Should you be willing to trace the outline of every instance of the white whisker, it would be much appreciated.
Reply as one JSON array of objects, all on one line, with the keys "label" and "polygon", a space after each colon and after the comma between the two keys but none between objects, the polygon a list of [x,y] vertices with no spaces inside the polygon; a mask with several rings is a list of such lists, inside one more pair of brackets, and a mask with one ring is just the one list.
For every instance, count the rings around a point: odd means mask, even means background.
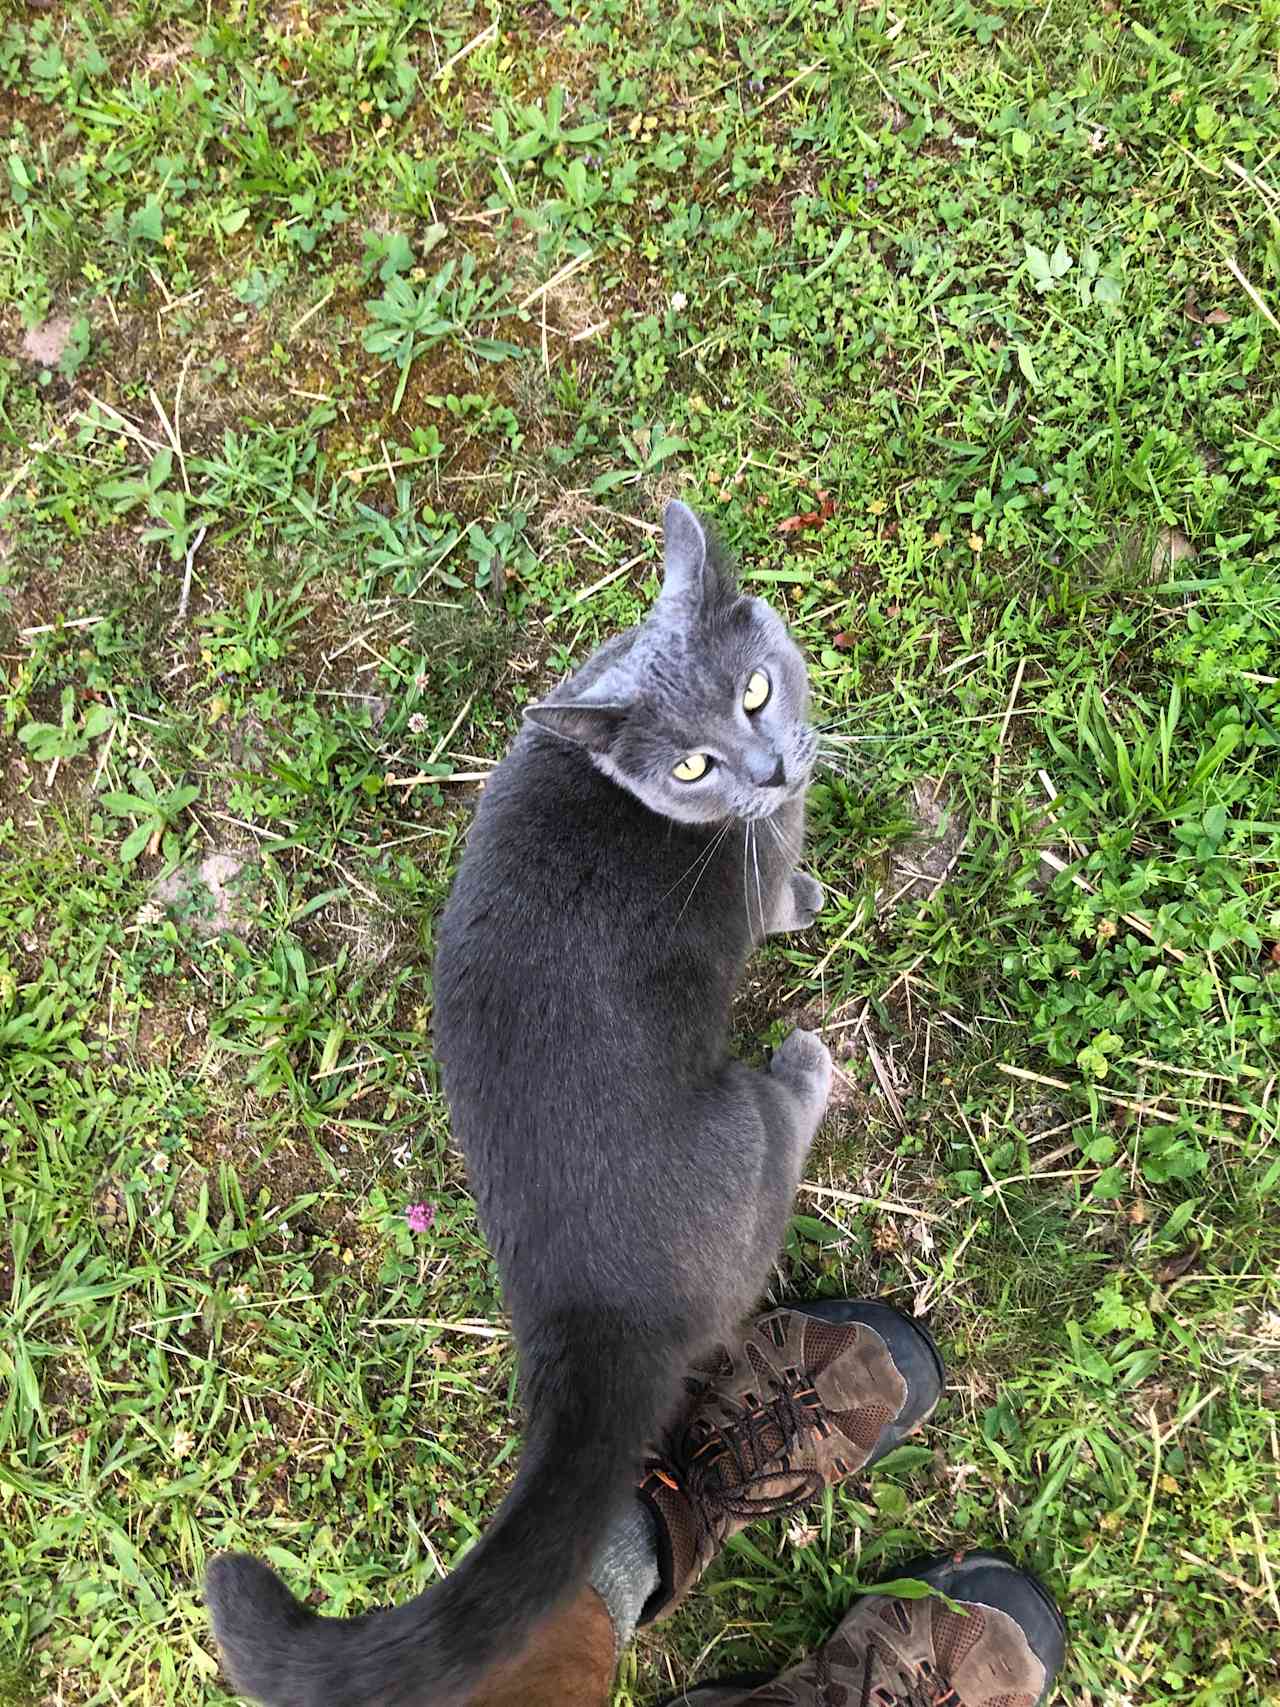
[{"label": "white whisker", "polygon": [[731,818],[727,818],[719,825],[717,834],[712,836],[709,840],[699,851],[690,864],[675,882],[659,899],[664,900],[675,891],[698,865],[713,853],[718,838],[731,822]]},{"label": "white whisker", "polygon": [[861,753],[849,746],[828,744],[824,741],[817,751],[816,764],[819,768],[840,771],[846,774],[855,767],[864,766],[872,762],[871,756]]},{"label": "white whisker", "polygon": [[784,837],[772,817],[766,817],[762,821],[773,837],[776,844],[784,853],[787,851]]},{"label": "white whisker", "polygon": [[748,929],[748,938],[750,944],[754,935],[751,922],[750,909],[750,898],[747,863],[747,852],[751,831],[751,824],[749,820],[744,824],[743,851],[743,870],[744,904]]},{"label": "white whisker", "polygon": [[862,744],[872,742],[882,742],[903,741],[940,735],[947,732],[940,728],[923,728],[863,734],[835,734],[833,725],[820,728],[818,732],[820,743]]},{"label": "white whisker", "polygon": [[757,843],[752,824],[750,839],[759,914],[761,941],[766,934],[757,851]]},{"label": "white whisker", "polygon": [[701,878],[712,862],[715,854],[727,834],[733,822],[732,817],[728,817],[701,857],[701,863],[687,897],[674,923],[673,928],[678,925],[693,898]]}]

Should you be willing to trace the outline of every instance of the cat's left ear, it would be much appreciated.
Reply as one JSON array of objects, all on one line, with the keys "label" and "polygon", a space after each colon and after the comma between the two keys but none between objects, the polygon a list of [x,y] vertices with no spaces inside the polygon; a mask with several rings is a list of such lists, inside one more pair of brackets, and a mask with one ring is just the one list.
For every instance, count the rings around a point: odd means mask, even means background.
[{"label": "cat's left ear", "polygon": [[576,743],[595,753],[607,753],[615,742],[626,720],[627,710],[623,706],[580,702],[578,703],[537,705],[526,708],[524,717],[536,726],[562,738]]},{"label": "cat's left ear", "polygon": [[700,606],[714,597],[719,592],[719,578],[712,561],[706,529],[696,513],[680,500],[671,500],[664,510],[664,538],[665,556],[662,598],[671,602],[679,601]]}]

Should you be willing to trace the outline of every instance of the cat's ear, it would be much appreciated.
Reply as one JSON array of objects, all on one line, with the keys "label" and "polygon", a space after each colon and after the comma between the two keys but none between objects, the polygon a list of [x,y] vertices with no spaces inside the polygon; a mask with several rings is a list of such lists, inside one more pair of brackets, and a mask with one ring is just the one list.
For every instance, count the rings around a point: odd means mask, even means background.
[{"label": "cat's ear", "polygon": [[665,558],[662,597],[666,601],[689,603],[700,607],[719,591],[719,577],[712,562],[706,530],[697,515],[680,500],[671,500],[664,510],[664,538]]},{"label": "cat's ear", "polygon": [[536,705],[526,708],[524,715],[528,721],[549,732],[598,753],[607,753],[613,745],[627,718],[627,709],[623,706],[581,702],[577,703]]}]

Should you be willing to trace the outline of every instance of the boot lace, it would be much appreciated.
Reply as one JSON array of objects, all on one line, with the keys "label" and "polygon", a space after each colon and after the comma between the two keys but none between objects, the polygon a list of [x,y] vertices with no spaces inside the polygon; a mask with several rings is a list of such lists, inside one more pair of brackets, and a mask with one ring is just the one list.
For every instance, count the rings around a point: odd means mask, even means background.
[{"label": "boot lace", "polygon": [[[812,1502],[824,1489],[823,1475],[817,1469],[790,1471],[789,1454],[803,1431],[812,1425],[812,1411],[818,1400],[812,1388],[799,1381],[777,1385],[774,1395],[765,1402],[742,1406],[733,1421],[686,1431],[674,1457],[703,1538],[712,1538],[720,1519],[752,1520],[786,1514]],[[764,1491],[781,1474],[795,1474],[799,1485],[788,1491]]]},{"label": "boot lace", "polygon": [[[860,1691],[856,1697],[840,1697],[854,1707],[965,1707],[960,1697],[948,1680],[927,1660],[917,1668],[909,1668],[895,1662],[896,1680],[891,1685],[876,1677],[877,1650],[869,1641],[865,1649]],[[828,1652],[824,1649],[817,1654],[816,1679],[817,1707],[835,1707],[834,1684]]]}]

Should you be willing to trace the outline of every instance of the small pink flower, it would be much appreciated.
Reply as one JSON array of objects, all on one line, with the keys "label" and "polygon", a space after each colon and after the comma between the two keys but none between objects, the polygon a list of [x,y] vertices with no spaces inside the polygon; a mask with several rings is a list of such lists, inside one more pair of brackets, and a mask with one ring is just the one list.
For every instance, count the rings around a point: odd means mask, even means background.
[{"label": "small pink flower", "polygon": [[424,1234],[430,1229],[435,1217],[435,1205],[426,1203],[414,1203],[406,1207],[405,1214],[409,1230],[415,1234]]}]

